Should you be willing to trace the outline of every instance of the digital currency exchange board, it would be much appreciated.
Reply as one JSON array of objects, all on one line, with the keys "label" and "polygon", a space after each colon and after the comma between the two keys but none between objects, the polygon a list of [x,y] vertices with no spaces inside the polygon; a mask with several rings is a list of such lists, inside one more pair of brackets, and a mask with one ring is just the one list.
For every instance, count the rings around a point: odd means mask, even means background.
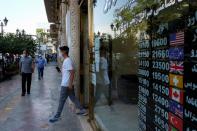
[{"label": "digital currency exchange board", "polygon": [[[144,131],[197,131],[197,5],[196,1],[187,1],[181,0],[176,2],[168,9],[164,9],[157,15],[149,19],[150,28],[146,30],[141,30],[139,41],[139,51],[138,55],[139,59],[139,67],[138,71],[139,85],[139,98],[138,105],[139,109],[138,113],[139,123],[139,130]],[[169,15],[174,16],[174,18],[169,19],[164,17],[169,10],[172,10]],[[177,11],[180,15],[175,18]],[[185,6],[185,9],[180,7]]]}]

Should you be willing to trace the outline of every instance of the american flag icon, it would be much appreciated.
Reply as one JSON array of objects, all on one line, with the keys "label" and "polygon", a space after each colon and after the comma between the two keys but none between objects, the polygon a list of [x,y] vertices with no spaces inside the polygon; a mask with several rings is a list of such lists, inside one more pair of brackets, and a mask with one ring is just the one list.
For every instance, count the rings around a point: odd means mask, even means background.
[{"label": "american flag icon", "polygon": [[184,32],[180,32],[176,33],[170,34],[170,45],[172,46],[179,45],[183,45],[184,43]]},{"label": "american flag icon", "polygon": [[172,73],[179,74],[183,74],[184,69],[183,62],[177,61],[170,61],[170,72]]}]

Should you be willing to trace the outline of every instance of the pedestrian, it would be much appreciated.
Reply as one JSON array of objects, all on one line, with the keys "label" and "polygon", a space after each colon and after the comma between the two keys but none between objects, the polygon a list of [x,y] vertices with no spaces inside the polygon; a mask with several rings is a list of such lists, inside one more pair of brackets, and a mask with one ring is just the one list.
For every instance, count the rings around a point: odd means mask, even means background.
[{"label": "pedestrian", "polygon": [[49,63],[49,55],[47,55],[46,60],[47,58],[47,63]]},{"label": "pedestrian", "polygon": [[60,117],[65,103],[68,97],[70,98],[70,99],[80,111],[76,114],[83,115],[87,115],[87,111],[83,108],[78,100],[75,96],[74,88],[73,84],[74,78],[74,69],[72,60],[70,59],[68,55],[69,53],[69,48],[66,46],[62,46],[64,47],[60,47],[60,50],[64,60],[62,67],[62,76],[61,89],[60,94],[59,105],[56,113],[54,117],[49,120],[49,121],[53,123],[54,122],[58,121]]},{"label": "pedestrian", "polygon": [[27,90],[27,94],[31,94],[30,93],[31,86],[32,74],[34,71],[35,66],[34,65],[33,58],[29,55],[29,51],[28,50],[24,50],[23,53],[23,55],[20,60],[19,66],[20,72],[22,76],[22,92],[21,96],[25,96]]},{"label": "pedestrian", "polygon": [[36,63],[38,71],[38,78],[39,80],[43,79],[44,69],[44,68],[46,64],[46,60],[41,56],[43,55],[39,55],[36,61]]}]

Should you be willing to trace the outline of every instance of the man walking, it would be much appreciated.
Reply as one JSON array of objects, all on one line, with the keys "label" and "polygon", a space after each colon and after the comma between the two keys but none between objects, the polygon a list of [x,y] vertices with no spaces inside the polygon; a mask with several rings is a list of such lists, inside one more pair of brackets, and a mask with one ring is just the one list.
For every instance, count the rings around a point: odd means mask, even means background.
[{"label": "man walking", "polygon": [[36,61],[38,72],[38,78],[39,80],[43,79],[44,67],[46,64],[46,62],[44,58],[43,58],[40,54],[38,58]]},{"label": "man walking", "polygon": [[24,50],[23,52],[23,56],[20,60],[19,66],[20,68],[20,72],[22,76],[22,92],[21,96],[25,96],[26,92],[27,89],[27,94],[30,94],[31,82],[32,78],[32,74],[34,71],[34,65],[33,60],[31,56],[29,56],[29,54],[28,50]]},{"label": "man walking", "polygon": [[62,55],[64,59],[64,61],[62,67],[62,75],[61,90],[60,94],[59,105],[55,116],[51,119],[49,121],[53,123],[54,122],[58,121],[60,117],[65,103],[68,97],[71,99],[71,100],[75,105],[79,110],[80,108],[80,112],[76,114],[85,115],[87,115],[87,113],[85,109],[84,110],[80,103],[75,96],[73,83],[74,79],[74,69],[72,61],[69,57],[68,55],[69,53],[69,48],[66,46],[62,46],[64,47],[60,47],[60,50]]}]

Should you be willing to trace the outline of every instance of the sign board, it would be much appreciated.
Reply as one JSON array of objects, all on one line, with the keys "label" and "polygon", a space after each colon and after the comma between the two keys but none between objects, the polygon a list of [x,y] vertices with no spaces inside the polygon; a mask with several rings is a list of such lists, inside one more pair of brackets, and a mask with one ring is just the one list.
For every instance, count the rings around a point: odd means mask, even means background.
[{"label": "sign board", "polygon": [[[139,89],[139,100],[138,105],[140,109],[138,114],[139,120],[139,128],[143,131],[148,131],[151,127],[151,131],[158,131],[162,130],[169,131],[197,131],[197,94],[197,46],[197,6],[194,7],[186,1],[180,0],[164,0],[163,4],[155,10],[146,10],[149,12],[143,12],[141,15],[140,20],[149,19],[149,16],[157,17],[161,17],[163,10],[169,10],[167,12],[171,11],[170,14],[177,14],[172,10],[168,9],[169,7],[176,8],[175,4],[186,4],[188,8],[181,11],[181,15],[187,18],[178,17],[180,18],[175,18],[168,22],[164,21],[161,19],[158,21],[154,21],[155,19],[151,21],[154,26],[148,26],[152,28],[148,30],[149,31],[144,30],[140,32],[147,32],[148,36],[152,36],[145,39],[139,39],[139,67],[138,71]],[[165,29],[160,30],[159,28],[165,24]],[[152,122],[147,122],[150,118]]]},{"label": "sign board", "polygon": [[104,11],[104,13],[107,13],[111,8],[111,7],[116,5],[117,0],[105,0]]}]

